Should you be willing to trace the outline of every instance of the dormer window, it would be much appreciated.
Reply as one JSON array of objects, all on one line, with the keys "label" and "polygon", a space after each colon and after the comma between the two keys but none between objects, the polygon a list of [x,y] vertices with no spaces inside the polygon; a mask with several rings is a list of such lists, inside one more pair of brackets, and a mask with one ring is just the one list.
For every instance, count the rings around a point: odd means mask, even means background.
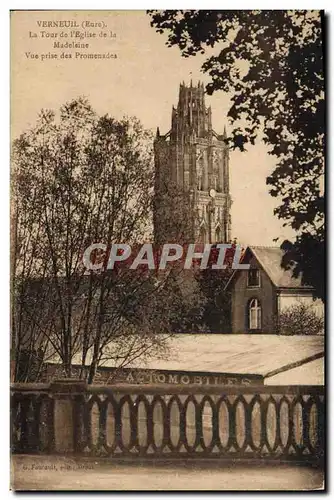
[{"label": "dormer window", "polygon": [[250,287],[260,287],[260,274],[259,269],[251,268],[253,269],[249,269],[248,274],[248,279],[247,286]]}]

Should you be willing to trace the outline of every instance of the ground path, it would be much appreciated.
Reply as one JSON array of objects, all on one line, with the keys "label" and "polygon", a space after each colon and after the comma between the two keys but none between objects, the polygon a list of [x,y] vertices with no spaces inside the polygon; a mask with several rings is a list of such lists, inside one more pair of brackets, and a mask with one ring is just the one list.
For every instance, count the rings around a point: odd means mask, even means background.
[{"label": "ground path", "polygon": [[89,458],[72,459],[68,457],[50,456],[12,455],[12,489],[19,490],[131,490],[220,490],[305,490],[322,489],[323,475],[319,469],[309,466],[292,464],[244,463],[221,460],[199,459],[178,460],[170,461],[159,459],[154,462],[134,460],[93,459]]}]

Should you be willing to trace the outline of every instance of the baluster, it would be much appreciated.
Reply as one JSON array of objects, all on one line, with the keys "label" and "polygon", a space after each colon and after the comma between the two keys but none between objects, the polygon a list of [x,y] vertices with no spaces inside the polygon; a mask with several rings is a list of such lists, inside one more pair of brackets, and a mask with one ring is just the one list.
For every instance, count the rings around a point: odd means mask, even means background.
[{"label": "baluster", "polygon": [[212,407],[212,443],[213,449],[216,445],[219,449],[220,448],[219,429],[219,416],[218,403],[218,399],[217,399]]},{"label": "baluster", "polygon": [[203,401],[204,399],[202,395],[202,400],[201,402],[196,404],[195,407],[195,439],[193,447],[194,451],[200,443],[201,447],[205,450],[205,445],[203,437],[204,431],[203,426],[204,428],[204,419],[203,419],[205,404],[204,406]]},{"label": "baluster", "polygon": [[122,434],[122,407],[121,402],[122,400],[118,401],[115,401],[115,450],[118,446],[121,450],[123,449]]},{"label": "baluster", "polygon": [[252,399],[248,404],[246,403],[244,404],[245,420],[245,434],[244,449],[246,449],[248,445],[251,449],[253,447],[252,432],[252,417],[253,409],[254,407],[252,403],[254,399]]},{"label": "baluster", "polygon": [[304,449],[308,449],[310,451],[309,433],[310,423],[310,412],[311,408],[309,404],[310,398],[306,403],[303,399],[302,409],[302,413],[303,431],[302,439],[304,447]]},{"label": "baluster", "polygon": [[134,447],[138,448],[139,445],[138,440],[138,397],[136,396],[134,400],[130,400],[132,401],[132,403],[130,407],[130,428],[131,430],[130,443],[129,447],[130,449]]},{"label": "baluster", "polygon": [[170,400],[168,404],[168,408],[169,428],[170,431],[169,436],[169,446],[172,451],[175,451],[180,445],[180,402],[174,395]]},{"label": "baluster", "polygon": [[180,400],[181,406],[179,406],[180,410],[180,434],[179,441],[181,446],[184,445],[185,447],[186,443],[186,413],[185,404],[182,404]]},{"label": "baluster", "polygon": [[163,417],[163,443],[162,448],[167,447],[170,449],[169,443],[170,441],[171,423],[170,412],[169,403],[165,398],[165,409]]},{"label": "baluster", "polygon": [[229,449],[233,446],[236,451],[238,449],[238,445],[236,439],[237,434],[236,425],[236,409],[235,400],[232,404],[228,406],[229,418],[229,436],[228,447]]},{"label": "baluster", "polygon": [[260,444],[261,454],[263,454],[263,449],[265,445],[269,450],[268,444],[267,437],[267,410],[268,402],[269,400],[265,401],[263,398],[263,394],[260,397],[260,402],[261,422],[261,433]]},{"label": "baluster", "polygon": [[293,415],[293,402],[289,401],[289,411],[288,430],[288,435],[287,450],[287,454],[289,455],[291,454],[290,449],[290,448],[292,445],[295,449],[294,442],[294,438],[293,434],[294,430]]},{"label": "baluster", "polygon": [[104,401],[100,403],[99,408],[99,422],[98,449],[101,451],[105,451],[107,446],[106,439],[106,432],[107,410],[107,405],[108,401],[106,398]]},{"label": "baluster", "polygon": [[153,415],[152,400],[150,403],[148,400],[147,411],[147,441],[148,447],[146,453],[148,452],[149,448],[153,446],[154,441],[154,437],[153,432],[154,432],[153,425]]}]

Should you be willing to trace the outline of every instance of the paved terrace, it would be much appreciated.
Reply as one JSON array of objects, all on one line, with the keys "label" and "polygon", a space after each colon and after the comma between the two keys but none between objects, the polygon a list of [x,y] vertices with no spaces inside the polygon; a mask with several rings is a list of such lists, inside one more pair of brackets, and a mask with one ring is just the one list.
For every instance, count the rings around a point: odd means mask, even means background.
[{"label": "paved terrace", "polygon": [[221,460],[175,460],[170,462],[166,459],[153,462],[117,460],[113,459],[75,459],[56,456],[13,455],[11,488],[17,490],[100,490],[119,491],[140,490],[144,491],[183,490],[225,491],[236,490],[317,490],[323,488],[323,474],[321,470],[307,465],[302,465],[277,463],[273,464],[261,462],[253,463],[246,463]]}]

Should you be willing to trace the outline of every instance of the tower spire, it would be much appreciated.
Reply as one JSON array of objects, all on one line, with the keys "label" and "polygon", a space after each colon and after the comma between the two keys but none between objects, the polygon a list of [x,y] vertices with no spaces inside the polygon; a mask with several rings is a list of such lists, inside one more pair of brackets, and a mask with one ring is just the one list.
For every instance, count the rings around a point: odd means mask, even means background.
[{"label": "tower spire", "polygon": [[[161,135],[158,126],[154,147],[156,175],[155,184],[155,193],[159,204],[162,196],[166,199],[166,205],[158,205],[154,215],[154,226],[155,240],[163,242],[180,239],[180,226],[182,239],[193,241],[200,237],[203,242],[228,242],[230,238],[230,212],[231,200],[229,190],[229,155],[227,145],[227,133],[225,125],[223,135],[217,136],[212,129],[212,114],[211,107],[205,105],[205,86],[203,82],[190,79],[187,84],[180,83],[179,90],[179,100],[177,106],[172,108],[171,130],[166,135]],[[171,215],[175,210],[176,198],[171,196],[167,187],[171,182],[176,184],[180,189],[193,194],[190,201],[190,205],[178,207],[181,219],[174,225]],[[210,189],[215,191],[215,206],[219,209],[214,218],[210,217],[203,234],[197,226],[196,213],[209,213],[212,202],[210,195]],[[166,219],[168,223],[168,235],[166,231]]]}]

